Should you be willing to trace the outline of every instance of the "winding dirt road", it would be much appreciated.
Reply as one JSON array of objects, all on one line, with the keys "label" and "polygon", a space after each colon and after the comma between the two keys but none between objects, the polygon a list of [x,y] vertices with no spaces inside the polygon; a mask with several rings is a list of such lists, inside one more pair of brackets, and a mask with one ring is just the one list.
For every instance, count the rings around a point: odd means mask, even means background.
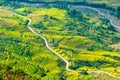
[{"label": "winding dirt road", "polygon": [[62,59],[60,60],[63,60],[66,64],[66,70],[72,72],[75,70],[71,70],[69,67],[69,62],[63,57],[61,55],[55,51],[50,47],[48,42],[46,38],[34,31],[30,26],[30,25],[32,22],[32,20],[31,19],[16,13],[9,11],[1,9],[0,10],[8,12],[13,14],[24,18],[30,21],[28,22],[27,27],[31,32],[40,37],[44,40],[46,47],[57,56],[60,58]]},{"label": "winding dirt road", "polygon": [[27,27],[31,32],[40,37],[44,40],[46,47],[52,52],[60,58],[66,63],[66,70],[69,71],[75,71],[70,69],[69,68],[69,62],[63,57],[51,48],[50,47],[46,39],[46,38],[41,35],[37,33],[30,27],[29,26],[31,23],[31,19],[29,19],[28,18],[29,22],[27,26]]},{"label": "winding dirt road", "polygon": [[[66,70],[72,72],[82,72],[80,71],[71,70],[69,67],[69,62],[63,57],[58,53],[51,48],[50,47],[46,38],[39,34],[34,31],[30,26],[30,25],[32,21],[32,20],[24,16],[17,14],[18,15],[25,18],[29,20],[29,22],[27,26],[27,27],[31,32],[40,37],[44,40],[46,47],[57,56],[63,60],[66,64]],[[99,72],[106,74],[112,77],[120,79],[120,77],[115,76],[107,72],[101,71],[87,71],[88,73]],[[98,12],[99,12],[99,11],[98,10]]]},{"label": "winding dirt road", "polygon": [[[71,70],[69,67],[69,62],[63,57],[58,53],[51,48],[50,47],[46,38],[34,31],[30,26],[30,25],[32,22],[32,20],[31,19],[16,13],[6,10],[0,9],[0,10],[12,13],[12,14],[17,15],[26,19],[29,20],[27,27],[31,32],[40,37],[44,40],[46,47],[57,56],[63,60],[66,64],[66,70],[72,72],[80,72],[82,71]],[[120,79],[120,77],[115,76],[107,72],[101,71],[86,71],[89,73],[94,73],[92,72],[96,73],[100,72],[104,74],[108,74],[107,75],[117,79]],[[98,10],[98,12],[99,12],[99,11]]]}]

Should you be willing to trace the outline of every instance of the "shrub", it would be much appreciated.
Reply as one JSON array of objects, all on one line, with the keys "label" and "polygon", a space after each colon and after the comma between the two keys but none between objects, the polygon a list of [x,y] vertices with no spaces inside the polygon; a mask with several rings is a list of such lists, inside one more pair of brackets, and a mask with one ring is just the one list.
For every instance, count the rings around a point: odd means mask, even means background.
[{"label": "shrub", "polygon": [[86,70],[82,70],[81,73],[81,74],[85,75],[89,75],[88,74]]}]

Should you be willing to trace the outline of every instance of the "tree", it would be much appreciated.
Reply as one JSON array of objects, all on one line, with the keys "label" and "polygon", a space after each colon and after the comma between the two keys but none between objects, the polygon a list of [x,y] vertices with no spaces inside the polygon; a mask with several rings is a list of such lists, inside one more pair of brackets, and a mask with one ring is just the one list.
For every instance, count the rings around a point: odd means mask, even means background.
[{"label": "tree", "polygon": [[118,12],[120,12],[120,6],[118,6],[117,9]]},{"label": "tree", "polygon": [[120,18],[120,6],[118,6],[117,9],[117,17]]},{"label": "tree", "polygon": [[60,77],[60,79],[58,80],[66,80],[67,76],[67,73],[63,70],[58,74]]},{"label": "tree", "polygon": [[5,5],[9,3],[9,0],[0,0],[0,5]]},{"label": "tree", "polygon": [[46,70],[43,68],[38,69],[40,70],[40,75],[41,77],[45,77],[47,74],[48,71],[49,73],[49,70]]},{"label": "tree", "polygon": [[81,73],[81,74],[86,75],[88,75],[88,72],[86,70],[82,70]]},{"label": "tree", "polygon": [[43,30],[47,29],[44,25],[42,21],[39,21],[37,22],[32,25],[34,28],[43,29],[45,29]]}]

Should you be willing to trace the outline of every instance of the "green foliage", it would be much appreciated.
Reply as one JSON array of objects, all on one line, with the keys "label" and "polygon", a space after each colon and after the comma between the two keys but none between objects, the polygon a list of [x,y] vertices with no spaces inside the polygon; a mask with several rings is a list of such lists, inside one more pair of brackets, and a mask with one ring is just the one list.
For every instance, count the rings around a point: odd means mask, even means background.
[{"label": "green foliage", "polygon": [[[20,18],[15,16],[9,16],[9,18],[12,21],[7,21],[8,19],[5,19],[6,23],[5,24],[9,24],[10,25],[10,29],[8,30],[9,27],[6,25],[3,24],[5,23],[1,23],[0,30],[0,65],[0,74],[0,78],[4,80],[6,78],[7,80],[12,79],[21,79],[21,78],[26,80],[27,79],[31,80],[32,79],[39,79],[46,76],[48,77],[48,75],[47,74],[56,74],[58,71],[59,73],[59,68],[56,66],[54,65],[57,65],[56,60],[53,60],[57,58],[56,57],[51,55],[49,51],[47,50],[45,50],[44,44],[40,41],[43,41],[32,33],[25,27],[23,26],[27,25],[28,21]],[[54,67],[50,66],[51,64],[49,63],[52,63],[53,66]],[[22,24],[19,24],[19,22],[20,20]],[[52,70],[53,71],[48,72],[50,71],[48,69]],[[54,73],[54,68],[55,69],[55,72],[56,73]],[[15,22],[17,21],[18,23]],[[0,17],[1,19],[1,15]],[[4,11],[3,12],[4,14]],[[13,22],[15,23],[12,23]],[[37,65],[39,66],[36,66]],[[57,69],[57,72],[56,71]],[[2,76],[4,77],[1,77]]]},{"label": "green foliage", "polygon": [[43,21],[39,21],[31,25],[34,27],[40,29],[44,29],[42,30],[47,29],[42,22]]},{"label": "green foliage", "polygon": [[120,6],[118,6],[117,9],[117,17],[120,18]]},{"label": "green foliage", "polygon": [[80,77],[80,80],[97,80],[91,76],[88,76],[84,75]]},{"label": "green foliage", "polygon": [[24,7],[26,5],[18,3],[18,1],[11,0],[13,1],[9,0],[0,0],[0,6],[7,6],[15,8]]},{"label": "green foliage", "polygon": [[2,80],[2,71],[0,71],[0,80]]},{"label": "green foliage", "polygon": [[60,76],[60,80],[66,80],[67,76],[66,72],[65,71],[61,71],[61,73],[60,71],[58,75]]},{"label": "green foliage", "polygon": [[[40,29],[41,34],[47,38],[48,42],[49,42],[55,45],[52,45],[48,44],[57,52],[70,62],[71,68],[77,70],[87,70],[81,68],[87,67],[88,71],[90,69],[101,70],[105,69],[108,67],[116,68],[120,66],[119,59],[120,61],[118,53],[114,53],[114,49],[110,48],[109,49],[109,45],[117,43],[120,41],[120,34],[114,30],[112,26],[110,25],[109,21],[101,17],[97,20],[81,11],[78,11],[74,9],[71,9],[65,10],[68,6],[65,4],[58,3],[59,5],[55,7],[61,8],[62,9],[50,8],[46,9],[30,8],[18,8],[13,11],[17,13],[31,18],[33,22],[31,26],[36,30],[36,32]],[[12,79],[14,79],[18,77],[25,79],[45,79],[43,80],[52,79],[50,80],[57,79],[63,80],[70,79],[79,80],[78,75],[76,77],[76,73],[71,77],[70,73],[68,73],[63,69],[65,65],[65,63],[58,59],[47,50],[44,43],[42,39],[35,35],[26,28],[27,25],[29,21],[25,20],[13,15],[14,16],[7,16],[3,17],[0,16],[1,21],[0,24],[1,24],[0,29],[0,54],[3,54],[3,56],[0,56],[0,67],[2,75],[5,75],[5,77],[9,77],[10,74]],[[82,75],[83,74],[88,76],[84,76],[81,80],[94,80],[94,78],[88,75],[87,71],[82,71]],[[104,4],[89,4],[89,5],[97,7],[101,7],[103,8],[107,6]],[[111,69],[112,73],[116,73],[112,70]],[[94,22],[96,22],[101,22],[98,24]],[[66,6],[61,6],[64,5]],[[108,54],[107,56],[105,55]]]},{"label": "green foliage", "polygon": [[1,0],[0,3],[0,5],[5,5],[9,3],[9,0]]},{"label": "green foliage", "polygon": [[112,40],[113,44],[118,43],[116,42],[120,42],[120,38],[118,37],[113,37]]},{"label": "green foliage", "polygon": [[22,25],[27,26],[29,22],[29,21],[30,20],[26,20],[24,24]]},{"label": "green foliage", "polygon": [[81,70],[81,74],[86,75],[88,75],[87,71],[83,70],[82,72]]}]

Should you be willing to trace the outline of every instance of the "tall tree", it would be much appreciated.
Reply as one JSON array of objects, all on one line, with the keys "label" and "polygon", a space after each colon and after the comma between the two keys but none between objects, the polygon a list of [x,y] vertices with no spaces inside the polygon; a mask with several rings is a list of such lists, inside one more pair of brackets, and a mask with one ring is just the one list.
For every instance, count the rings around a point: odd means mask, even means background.
[{"label": "tall tree", "polygon": [[120,6],[118,6],[117,9],[117,17],[120,18]]}]

